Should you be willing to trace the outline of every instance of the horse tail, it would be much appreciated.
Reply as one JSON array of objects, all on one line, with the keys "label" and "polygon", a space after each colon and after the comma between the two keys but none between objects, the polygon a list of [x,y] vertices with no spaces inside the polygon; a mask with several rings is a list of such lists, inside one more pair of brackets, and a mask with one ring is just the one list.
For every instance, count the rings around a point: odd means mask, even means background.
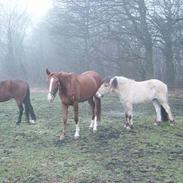
[{"label": "horse tail", "polygon": [[32,120],[36,120],[36,116],[34,112],[33,108],[31,104],[30,97],[30,89],[28,84],[27,86],[27,90],[26,95],[23,102],[24,102],[25,108],[25,112],[28,122],[29,120],[29,113],[31,116]]},{"label": "horse tail", "polygon": [[96,106],[97,118],[98,121],[101,121],[101,99],[97,97],[95,97],[96,102]]},{"label": "horse tail", "polygon": [[162,105],[161,106],[161,117],[162,121],[168,121],[169,120],[168,115],[168,114]]}]

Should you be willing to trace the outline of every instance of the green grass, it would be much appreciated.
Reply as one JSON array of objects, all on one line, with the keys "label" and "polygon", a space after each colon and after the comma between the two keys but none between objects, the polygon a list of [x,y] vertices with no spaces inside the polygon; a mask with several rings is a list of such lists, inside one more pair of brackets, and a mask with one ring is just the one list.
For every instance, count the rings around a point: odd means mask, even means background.
[{"label": "green grass", "polygon": [[102,123],[99,127],[97,133],[93,134],[88,128],[90,121],[90,116],[89,107],[87,103],[80,104],[80,139],[74,140],[75,125],[73,121],[72,107],[69,112],[68,127],[67,135],[62,145],[57,143],[63,124],[61,121],[62,113],[60,106],[60,101],[58,97],[51,106],[47,101],[45,93],[33,93],[31,97],[33,106],[38,118],[36,126],[27,124],[24,116],[22,123],[18,126],[15,124],[17,119],[18,109],[13,101],[1,103],[0,108],[0,182],[5,183],[11,183],[15,182],[20,183],[107,183],[129,183],[134,182],[143,183],[183,183],[183,118],[182,114],[183,104],[183,99],[170,98],[170,103],[172,110],[176,117],[176,127],[171,127],[168,123],[164,123],[159,126],[154,126],[153,123],[155,118],[155,114],[153,108],[150,104],[134,106],[134,122],[135,128],[130,131],[123,129],[124,118],[121,106],[118,99],[114,97],[107,97],[102,100]]}]

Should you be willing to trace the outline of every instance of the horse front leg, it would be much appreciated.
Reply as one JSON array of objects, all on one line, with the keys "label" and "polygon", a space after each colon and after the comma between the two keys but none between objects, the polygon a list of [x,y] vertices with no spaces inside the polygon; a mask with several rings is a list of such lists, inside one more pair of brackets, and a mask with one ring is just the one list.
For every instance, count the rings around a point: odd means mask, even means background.
[{"label": "horse front leg", "polygon": [[133,127],[133,117],[132,110],[133,112],[133,107],[131,103],[125,103],[123,107],[124,107],[125,111],[125,114],[126,122],[124,126],[126,129],[132,129]]},{"label": "horse front leg", "polygon": [[63,103],[62,102],[63,114],[63,119],[64,125],[63,130],[60,136],[60,141],[61,141],[65,138],[66,130],[67,121],[68,113],[68,105],[67,105]]},{"label": "horse front leg", "polygon": [[74,102],[73,109],[74,107],[74,119],[76,127],[76,129],[74,137],[76,139],[78,139],[80,135],[79,134],[80,130],[78,120],[78,108],[79,110],[78,102]]}]

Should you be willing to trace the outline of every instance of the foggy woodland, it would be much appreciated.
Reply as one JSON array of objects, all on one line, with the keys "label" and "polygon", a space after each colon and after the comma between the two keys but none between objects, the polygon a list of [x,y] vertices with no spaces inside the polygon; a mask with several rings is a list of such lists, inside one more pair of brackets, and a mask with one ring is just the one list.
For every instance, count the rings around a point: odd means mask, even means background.
[{"label": "foggy woodland", "polygon": [[46,76],[45,69],[48,68],[52,71],[62,71],[75,72],[79,73],[88,70],[94,70],[98,72],[103,76],[110,75],[110,76],[121,75],[137,80],[141,80],[153,78],[159,79],[167,83],[170,88],[183,88],[183,0],[53,0],[53,5],[46,16],[36,26],[32,26],[31,19],[24,9],[18,9],[18,4],[9,8],[0,5],[0,76],[1,80],[18,78],[27,80],[33,87],[44,87],[46,84]]}]

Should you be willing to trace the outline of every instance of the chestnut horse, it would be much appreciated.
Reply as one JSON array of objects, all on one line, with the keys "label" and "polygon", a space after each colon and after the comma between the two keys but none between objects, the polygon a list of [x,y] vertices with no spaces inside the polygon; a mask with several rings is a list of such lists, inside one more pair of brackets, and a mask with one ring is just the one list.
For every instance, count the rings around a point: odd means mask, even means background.
[{"label": "chestnut horse", "polygon": [[46,72],[48,76],[49,84],[48,101],[52,103],[54,99],[57,92],[58,91],[59,91],[59,95],[62,103],[63,111],[63,118],[64,126],[63,131],[60,136],[60,141],[64,139],[66,132],[66,128],[68,113],[68,108],[71,104],[72,105],[74,110],[74,120],[76,125],[76,129],[74,137],[79,139],[79,130],[80,132],[78,121],[78,103],[81,102],[88,101],[91,107],[92,111],[92,119],[89,128],[93,129],[94,132],[97,131],[97,122],[100,121],[101,109],[101,103],[100,99],[95,96],[96,92],[99,88],[102,83],[102,79],[99,74],[93,71],[88,71],[81,74],[70,73],[64,72],[51,72],[47,69],[46,68]]},{"label": "chestnut horse", "polygon": [[[25,112],[27,120],[30,123],[35,123],[36,117],[32,106],[30,100],[30,91],[28,83],[24,81],[20,80],[6,80],[1,82],[0,83],[0,102],[4,102],[9,100],[13,98],[16,100],[17,105],[19,109],[19,115],[18,120],[16,124],[20,124],[21,121],[24,108],[25,107]],[[31,117],[31,120],[29,120],[29,113]],[[24,107],[23,106],[24,104]]]}]

